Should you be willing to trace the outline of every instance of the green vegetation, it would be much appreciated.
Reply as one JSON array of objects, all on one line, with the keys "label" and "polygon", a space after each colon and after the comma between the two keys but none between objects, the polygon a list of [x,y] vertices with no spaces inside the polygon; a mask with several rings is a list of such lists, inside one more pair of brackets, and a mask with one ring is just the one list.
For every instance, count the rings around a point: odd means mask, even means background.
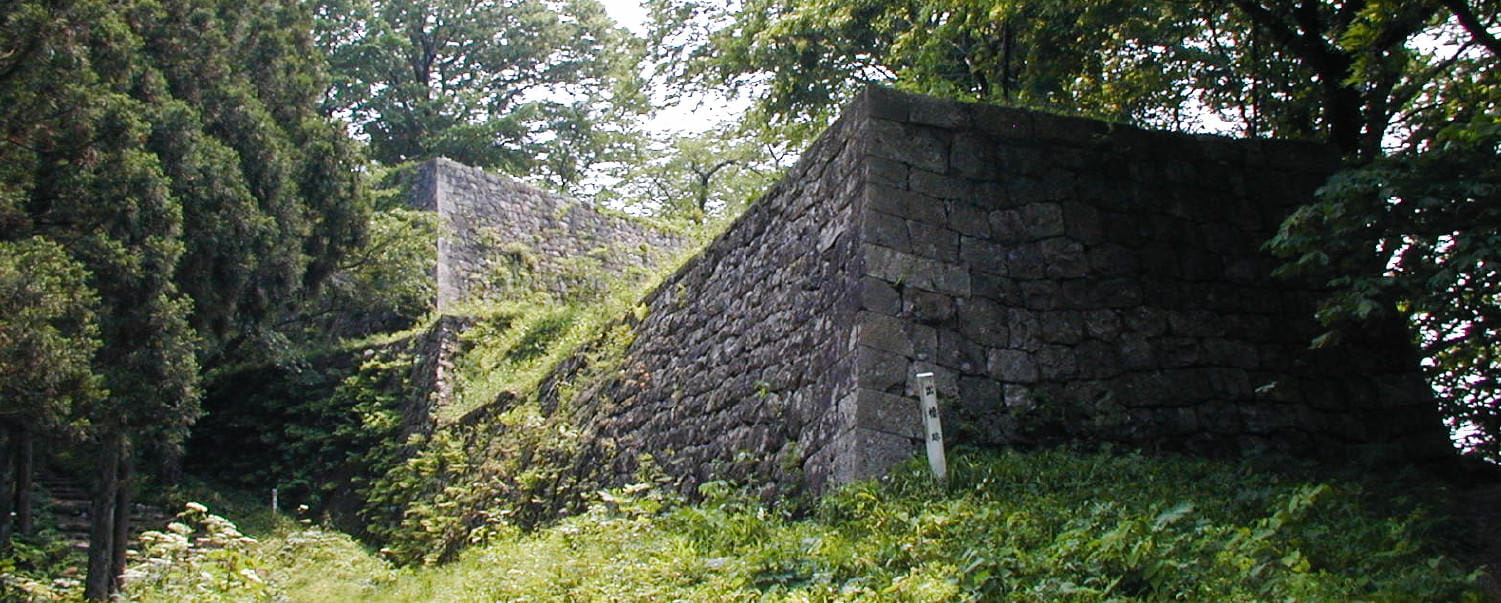
[{"label": "green vegetation", "polygon": [[442,157],[523,177],[541,178],[558,185],[578,183],[596,162],[609,160],[632,148],[637,118],[649,108],[634,67],[641,54],[640,40],[617,27],[597,1],[544,2],[537,0],[322,0],[312,3],[318,17],[316,35],[335,75],[328,100],[368,139],[373,159],[388,164]]},{"label": "green vegetation", "polygon": [[[297,311],[297,301],[320,284],[343,254],[363,241],[366,209],[355,148],[339,127],[318,111],[324,71],[306,35],[312,18],[293,0],[236,2],[78,0],[65,2],[15,1],[0,7],[0,236],[3,263],[39,260],[56,274],[25,273],[22,291],[70,286],[94,315],[91,326],[64,327],[68,312],[15,325],[43,332],[21,337],[32,342],[56,341],[47,329],[95,340],[75,349],[88,359],[51,354],[63,370],[36,395],[64,382],[89,383],[95,395],[82,395],[79,387],[58,388],[49,406],[67,414],[29,412],[0,419],[0,440],[15,434],[20,448],[0,447],[2,491],[29,484],[35,456],[50,461],[65,452],[87,451],[95,478],[89,593],[99,599],[118,587],[114,576],[125,562],[124,525],[129,522],[136,467],[169,475],[197,416],[202,370],[233,360],[261,355],[277,346],[276,323]],[[7,375],[26,366],[6,364],[0,371]],[[48,444],[34,454],[29,438]]]},{"label": "green vegetation", "polygon": [[667,219],[701,226],[706,222],[730,220],[737,216],[769,187],[781,173],[790,156],[784,140],[758,140],[754,133],[740,127],[723,124],[702,134],[675,136],[665,140],[657,140],[612,174],[620,180],[617,184],[596,194],[594,198],[603,203],[618,204],[635,211]]},{"label": "green vegetation", "polygon": [[[1259,461],[1221,462],[1104,451],[963,452],[954,457],[952,484],[936,486],[914,462],[879,482],[856,484],[825,498],[804,518],[766,507],[724,483],[708,484],[703,503],[686,505],[646,483],[598,494],[588,511],[532,533],[504,527],[448,566],[394,569],[344,536],[280,518],[254,542],[190,552],[173,536],[165,554],[194,560],[163,567],[144,562],[131,571],[156,573],[129,588],[129,597],[142,600],[238,600],[270,596],[295,601],[351,600],[410,601],[579,600],[1072,600],[1481,600],[1467,566],[1451,557],[1460,534],[1433,512],[1445,493],[1433,484],[1407,479],[1356,481],[1270,468]],[[197,526],[212,539],[236,540],[221,524],[190,508],[181,531]]]},{"label": "green vegetation", "polygon": [[[1319,313],[1334,337],[1371,315],[1395,311],[1411,320],[1448,415],[1477,454],[1501,459],[1500,276],[1501,110],[1497,0],[1312,1],[756,0],[718,5],[690,0],[647,0],[654,17],[650,44],[613,25],[595,0],[212,0],[20,0],[0,6],[0,578],[0,597],[61,592],[101,599],[118,589],[134,495],[177,480],[187,437],[220,444],[185,467],[257,491],[276,485],[334,525],[387,548],[378,558],[345,535],[279,520],[254,543],[197,507],[152,542],[132,596],[143,598],[419,599],[453,597],[926,598],[1418,598],[1461,598],[1467,576],[1439,554],[1430,517],[1401,497],[1424,485],[1309,481],[1212,463],[1056,452],[966,458],[954,486],[936,493],[912,475],[846,490],[796,521],[712,486],[705,504],[687,507],[651,488],[600,494],[593,510],[559,494],[596,491],[575,414],[632,341],[652,275],[602,278],[597,255],[560,268],[573,293],[566,301],[535,295],[534,257],[518,245],[492,276],[501,302],[471,309],[454,368],[454,397],[432,433],[408,426],[425,337],[445,320],[431,316],[434,219],[401,207],[408,164],[441,155],[563,187],[608,174],[627,180],[596,199],[707,233],[735,215],[862,83],[877,82],[952,98],[1026,106],[1182,130],[1211,114],[1241,134],[1328,140],[1350,163],[1269,245],[1296,272],[1327,281],[1334,290]],[[672,87],[753,93],[759,104],[744,120],[704,135],[649,139],[638,131],[653,97]],[[92,553],[86,579],[46,510],[31,508],[37,466],[93,481]],[[390,569],[388,562],[458,561],[444,568]],[[656,92],[639,68],[655,57]],[[576,517],[530,533],[563,511]]]},{"label": "green vegetation", "polygon": [[271,365],[249,368],[220,377],[207,392],[205,405],[211,412],[197,427],[186,468],[195,475],[210,476],[224,487],[261,493],[277,487],[285,499],[335,517],[335,525],[361,536],[363,532],[352,516],[363,500],[359,491],[368,485],[370,475],[380,473],[399,460],[403,409],[412,403],[414,388],[411,382],[421,342],[432,325],[426,323],[403,335],[309,356],[305,365],[281,366]]},{"label": "green vegetation", "polygon": [[364,526],[390,559],[402,563],[450,562],[466,547],[518,526],[530,527],[553,520],[559,512],[580,507],[582,495],[604,486],[585,461],[580,431],[587,421],[578,416],[579,393],[617,376],[618,363],[634,338],[634,325],[644,318],[639,300],[697,251],[691,248],[655,271],[657,275],[635,274],[609,279],[600,296],[559,301],[542,296],[488,305],[460,337],[462,353],[455,362],[453,401],[437,415],[438,428],[396,463],[385,468],[362,492],[366,501],[360,513]]},{"label": "green vegetation", "polygon": [[654,51],[667,80],[691,89],[748,94],[756,104],[740,127],[786,139],[810,140],[864,84],[879,83],[948,98],[1028,107],[1175,130],[1216,130],[1250,136],[1328,141],[1345,155],[1349,169],[1332,180],[1317,200],[1290,216],[1268,247],[1288,260],[1284,272],[1322,280],[1331,288],[1318,313],[1330,330],[1313,343],[1319,346],[1360,330],[1365,319],[1382,314],[1408,317],[1443,408],[1470,453],[1501,461],[1501,380],[1494,375],[1501,343],[1501,277],[1495,269],[1501,246],[1498,206],[1501,116],[1498,23],[1501,7],[1495,0],[1372,0],[1353,2],[1258,0],[1165,2],[1016,0],[748,0],[738,5],[679,0],[652,0]]}]

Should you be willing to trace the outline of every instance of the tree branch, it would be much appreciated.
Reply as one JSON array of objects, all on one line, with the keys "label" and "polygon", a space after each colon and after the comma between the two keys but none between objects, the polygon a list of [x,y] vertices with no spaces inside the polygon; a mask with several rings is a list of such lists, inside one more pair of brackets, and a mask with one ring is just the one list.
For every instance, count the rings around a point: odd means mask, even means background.
[{"label": "tree branch", "polygon": [[1501,58],[1501,41],[1491,34],[1485,24],[1481,23],[1478,18],[1465,0],[1440,0],[1441,3],[1453,13],[1461,25],[1471,36],[1477,42],[1484,46],[1494,57]]}]

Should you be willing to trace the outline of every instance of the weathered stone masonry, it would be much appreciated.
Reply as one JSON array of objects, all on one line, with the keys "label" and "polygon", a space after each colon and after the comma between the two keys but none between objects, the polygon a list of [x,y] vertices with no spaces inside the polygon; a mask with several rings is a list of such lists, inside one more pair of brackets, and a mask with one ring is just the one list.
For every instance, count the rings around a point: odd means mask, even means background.
[{"label": "weathered stone masonry", "polygon": [[[1306,201],[1338,164],[1329,149],[1313,144],[1186,136],[992,106],[964,104],[873,88],[861,95],[788,174],[724,233],[643,299],[628,320],[630,342],[618,359],[583,349],[544,381],[539,395],[541,410],[576,426],[489,421],[520,401],[508,395],[454,423],[470,451],[518,452],[516,429],[545,429],[562,444],[519,452],[544,470],[527,485],[477,479],[460,482],[501,495],[572,494],[660,470],[685,493],[712,479],[754,484],[769,498],[874,476],[921,450],[914,375],[935,372],[949,442],[996,446],[1082,439],[1211,454],[1267,449],[1339,462],[1369,452],[1412,463],[1455,456],[1401,323],[1374,324],[1337,348],[1309,351],[1318,287],[1270,276],[1278,261],[1260,249],[1291,209]],[[411,203],[441,215],[437,280],[441,318],[431,331],[393,349],[422,358],[407,377],[414,397],[404,410],[402,437],[434,429],[434,409],[448,394],[445,374],[468,319],[451,315],[467,301],[494,293],[500,269],[564,297],[591,272],[619,273],[650,264],[683,244],[674,234],[440,158],[420,167]],[[464,471],[484,472],[488,459],[470,458]]]},{"label": "weathered stone masonry", "polygon": [[432,430],[434,410],[452,398],[452,386],[448,377],[453,355],[459,351],[458,334],[470,326],[470,318],[458,315],[464,302],[500,298],[517,291],[544,290],[560,298],[578,294],[581,287],[604,287],[591,281],[618,277],[634,268],[649,268],[678,252],[685,243],[679,235],[639,220],[602,211],[591,205],[439,157],[418,166],[409,202],[413,208],[437,212],[440,222],[435,272],[439,321],[423,336],[421,361],[412,372],[414,399],[404,411],[402,436]]},{"label": "weathered stone masonry", "polygon": [[522,287],[541,287],[562,296],[587,279],[620,272],[628,268],[650,266],[682,247],[681,237],[628,217],[607,213],[590,205],[442,158],[419,165],[411,200],[412,207],[438,212],[443,229],[438,240],[437,288],[440,313],[473,296],[494,298],[507,283],[497,281],[499,276],[511,276]]},{"label": "weathered stone masonry", "polygon": [[1372,324],[1362,336],[1336,349],[1309,351],[1318,288],[1270,276],[1278,261],[1259,249],[1294,207],[1307,201],[1337,164],[1328,148],[1302,143],[1183,136],[990,106],[965,105],[872,89],[855,109],[868,119],[865,193],[859,216],[863,265],[857,318],[857,387],[844,464],[835,479],[873,475],[890,459],[911,450],[919,419],[910,397],[914,372],[933,371],[959,441],[993,445],[1062,437],[1120,441],[1143,446],[1213,453],[1266,449],[1334,459],[1379,451],[1417,461],[1454,454],[1401,323]]},{"label": "weathered stone masonry", "polygon": [[[634,327],[635,337],[616,376],[574,398],[574,414],[593,449],[581,456],[579,471],[631,479],[643,454],[649,454],[664,473],[677,478],[684,491],[707,480],[741,480],[762,483],[768,495],[802,486],[805,465],[820,483],[829,458],[825,448],[845,426],[839,400],[853,390],[856,349],[853,344],[859,266],[857,213],[864,188],[862,121],[846,118],[807,151],[793,173],[747,210],[733,226],[643,300],[648,312]],[[557,395],[547,384],[543,396]]]},{"label": "weathered stone masonry", "polygon": [[698,257],[651,294],[620,374],[576,398],[595,469],[627,480],[646,453],[685,489],[714,478],[766,483],[767,494],[873,476],[916,451],[919,422],[912,394],[915,373],[934,371],[952,440],[997,445],[1063,437],[1118,441],[1139,446],[1218,453],[1265,449],[1338,458],[1379,448],[1414,461],[1453,454],[1401,324],[1374,325],[1361,338],[1336,349],[1308,351],[1316,288],[1270,277],[1276,261],[1259,248],[1293,206],[1306,201],[1337,163],[1327,148],[1310,144],[1185,136],[991,106],[962,104],[871,88],[806,154],[790,175]]}]

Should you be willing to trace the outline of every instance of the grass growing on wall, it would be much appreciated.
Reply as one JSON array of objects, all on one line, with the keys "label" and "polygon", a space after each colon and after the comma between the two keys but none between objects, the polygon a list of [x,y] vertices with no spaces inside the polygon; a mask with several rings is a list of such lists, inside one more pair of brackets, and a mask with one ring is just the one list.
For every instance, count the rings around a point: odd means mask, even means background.
[{"label": "grass growing on wall", "polygon": [[448,423],[496,400],[508,392],[523,400],[535,392],[540,384],[565,359],[608,335],[607,330],[627,317],[644,318],[642,298],[698,254],[719,230],[699,231],[682,250],[653,269],[629,268],[618,274],[602,274],[597,267],[581,267],[573,279],[590,281],[596,284],[565,299],[540,292],[515,292],[504,299],[456,308],[452,313],[473,317],[475,323],[461,335],[462,351],[455,363],[456,384],[453,402],[439,411],[439,423]]},{"label": "grass growing on wall", "polygon": [[[449,561],[467,546],[482,543],[513,525],[532,525],[580,504],[579,494],[598,489],[596,469],[582,454],[587,445],[581,436],[588,423],[572,417],[572,403],[579,392],[613,376],[635,336],[633,325],[646,318],[648,310],[641,298],[693,257],[696,247],[652,271],[629,271],[605,280],[588,295],[562,300],[542,294],[522,295],[456,310],[474,320],[460,335],[460,352],[455,356],[452,375],[453,401],[437,410],[437,431],[411,443],[410,456],[385,469],[360,492],[366,502],[360,513],[363,525],[391,561],[427,564]],[[546,396],[541,391],[548,377],[554,379]]]},{"label": "grass growing on wall", "polygon": [[283,521],[243,552],[240,563],[261,581],[247,586],[219,588],[191,572],[127,592],[141,600],[235,600],[250,595],[297,601],[693,600],[904,601],[1005,600],[1041,601],[1286,600],[1481,600],[1473,573],[1453,557],[1459,534],[1433,511],[1444,493],[1421,481],[1329,479],[1254,462],[1219,462],[1176,457],[1059,449],[1034,452],[958,453],[953,457],[951,485],[932,484],[917,463],[910,463],[885,480],[848,487],[822,501],[810,517],[793,518],[771,512],[724,483],[706,485],[706,502],[685,506],[646,484],[598,494],[591,511],[538,531],[503,530],[447,566],[395,569],[343,536]]}]

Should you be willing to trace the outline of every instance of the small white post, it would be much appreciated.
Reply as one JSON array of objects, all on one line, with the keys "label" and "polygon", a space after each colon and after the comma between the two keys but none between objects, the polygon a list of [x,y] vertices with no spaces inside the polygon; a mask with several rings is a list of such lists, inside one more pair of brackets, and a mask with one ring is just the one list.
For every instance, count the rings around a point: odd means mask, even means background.
[{"label": "small white post", "polygon": [[274,487],[271,490],[271,510],[273,514],[278,513],[279,506],[278,495],[278,489]]},{"label": "small white post", "polygon": [[938,481],[946,481],[947,472],[942,430],[937,403],[936,390],[934,383],[934,375],[931,371],[915,375],[919,391],[928,461],[933,475]]}]

